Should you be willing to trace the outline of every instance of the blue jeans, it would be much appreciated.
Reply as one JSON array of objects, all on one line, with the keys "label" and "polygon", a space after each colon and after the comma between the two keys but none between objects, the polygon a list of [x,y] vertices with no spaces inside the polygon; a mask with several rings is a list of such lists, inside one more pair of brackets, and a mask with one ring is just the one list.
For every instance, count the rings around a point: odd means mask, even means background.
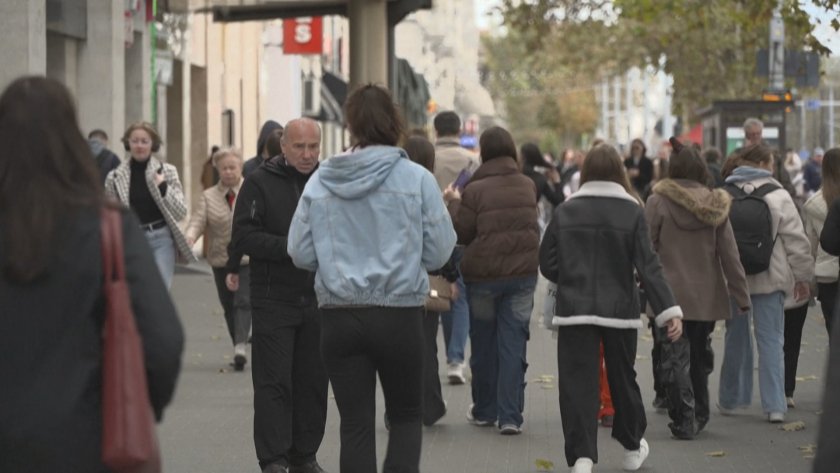
[{"label": "blue jeans", "polygon": [[730,409],[749,406],[752,399],[753,377],[753,347],[750,331],[751,319],[754,320],[759,362],[759,386],[762,408],[765,413],[778,412],[784,414],[787,410],[784,389],[784,293],[779,291],[768,294],[751,294],[752,310],[749,315],[737,315],[738,309],[732,304],[733,317],[726,324],[724,355],[720,378],[719,395],[719,402],[722,407]]},{"label": "blue jeans", "polygon": [[170,288],[174,273],[176,253],[174,240],[171,232],[169,228],[167,226],[154,230],[145,232],[146,238],[152,250],[157,265],[166,288]]},{"label": "blue jeans", "polygon": [[519,426],[523,423],[525,373],[527,368],[526,349],[529,338],[529,324],[533,306],[533,298],[537,276],[526,277],[490,282],[470,283],[468,295],[470,310],[470,335],[472,351],[470,362],[472,377],[473,416],[480,421],[498,421],[499,425],[511,424]]},{"label": "blue jeans", "polygon": [[[441,313],[441,317],[445,342],[447,359],[447,363],[462,363],[465,358],[465,347],[469,334],[470,322],[469,307],[466,288],[463,278],[460,275],[456,283],[459,289],[460,297],[452,303],[450,311]],[[463,256],[463,248],[456,248],[453,252],[453,258],[456,265],[460,270],[460,263]]]}]

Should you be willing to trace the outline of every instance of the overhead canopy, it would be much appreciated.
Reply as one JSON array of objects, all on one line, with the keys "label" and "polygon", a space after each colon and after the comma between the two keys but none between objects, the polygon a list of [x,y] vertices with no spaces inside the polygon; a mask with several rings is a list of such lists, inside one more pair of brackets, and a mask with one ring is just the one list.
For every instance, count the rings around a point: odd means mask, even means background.
[{"label": "overhead canopy", "polygon": [[[348,15],[348,0],[210,0],[211,6],[198,11],[212,11],[214,22],[235,22],[311,16]],[[432,0],[387,0],[389,24],[395,25],[407,15],[415,10],[432,8]]]}]

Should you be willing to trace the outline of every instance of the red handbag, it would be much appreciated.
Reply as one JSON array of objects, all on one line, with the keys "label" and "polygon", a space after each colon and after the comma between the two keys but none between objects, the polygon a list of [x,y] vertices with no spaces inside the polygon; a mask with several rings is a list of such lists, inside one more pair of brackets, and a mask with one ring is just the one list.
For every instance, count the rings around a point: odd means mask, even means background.
[{"label": "red handbag", "polygon": [[136,325],[130,301],[130,296],[125,273],[125,263],[123,250],[122,219],[118,210],[104,207],[101,213],[101,237],[104,280],[105,316],[103,334],[102,408],[103,418],[102,443],[102,461],[105,466],[116,473],[159,473],[161,469],[160,455],[155,432],[155,423],[149,398],[142,344]]}]

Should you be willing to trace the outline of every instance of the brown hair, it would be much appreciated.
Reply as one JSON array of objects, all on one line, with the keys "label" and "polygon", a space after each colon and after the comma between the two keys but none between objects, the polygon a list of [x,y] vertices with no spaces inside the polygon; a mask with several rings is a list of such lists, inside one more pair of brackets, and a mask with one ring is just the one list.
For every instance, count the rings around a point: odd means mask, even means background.
[{"label": "brown hair", "polygon": [[509,157],[515,160],[517,155],[516,147],[513,139],[510,133],[503,128],[497,126],[493,126],[484,131],[481,135],[479,139],[480,154],[482,163],[499,157]]},{"label": "brown hair", "polygon": [[745,147],[740,152],[730,155],[722,167],[721,174],[723,178],[728,177],[737,167],[744,166],[758,167],[762,164],[772,162],[773,158],[772,150],[768,147],[762,144],[758,144]]},{"label": "brown hair", "polygon": [[580,184],[582,185],[591,181],[606,181],[616,183],[620,185],[631,195],[641,203],[641,201],[629,182],[623,162],[617,150],[612,146],[605,144],[594,146],[587,154],[584,160],[580,173]]},{"label": "brown hair", "polygon": [[357,146],[363,148],[372,145],[386,145],[395,146],[399,143],[404,131],[404,124],[402,116],[392,98],[391,94],[386,88],[373,84],[369,84],[358,87],[350,94],[344,107],[347,126]]},{"label": "brown hair", "polygon": [[243,163],[243,158],[241,153],[238,149],[234,148],[223,148],[215,151],[212,156],[211,159],[212,164],[214,167],[218,167],[218,162],[224,158],[229,156],[233,156],[238,159],[241,166]]},{"label": "brown hair", "polygon": [[19,78],[10,84],[0,97],[0,146],[5,151],[0,163],[0,212],[3,216],[2,233],[3,275],[11,281],[29,283],[46,272],[56,247],[61,222],[72,217],[76,210],[87,207],[98,208],[102,201],[101,180],[89,147],[80,131],[72,98],[65,86],[55,80],[35,76]]},{"label": "brown hair", "polygon": [[710,183],[710,175],[707,167],[696,148],[692,146],[687,146],[682,148],[679,152],[672,155],[668,166],[668,176],[672,179],[688,179],[706,185]]},{"label": "brown hair", "polygon": [[840,148],[831,148],[824,154],[821,166],[822,170],[822,187],[823,197],[829,207],[840,195]]},{"label": "brown hair", "polygon": [[126,130],[121,139],[126,151],[130,151],[129,139],[132,132],[139,129],[148,133],[152,140],[151,152],[154,153],[158,152],[163,142],[160,136],[157,132],[152,124],[147,122],[139,122],[130,125]]},{"label": "brown hair", "polygon": [[434,173],[435,153],[435,149],[431,142],[425,138],[417,136],[412,136],[407,139],[403,148],[406,152],[411,160],[416,163],[421,165],[429,171]]}]

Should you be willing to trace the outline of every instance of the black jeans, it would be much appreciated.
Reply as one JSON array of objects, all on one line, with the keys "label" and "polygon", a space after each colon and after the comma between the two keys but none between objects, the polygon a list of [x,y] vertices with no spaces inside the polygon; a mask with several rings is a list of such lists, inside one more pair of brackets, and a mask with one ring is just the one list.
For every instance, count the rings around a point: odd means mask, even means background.
[{"label": "black jeans", "polygon": [[340,415],[340,473],[377,473],[375,435],[376,403],[376,375],[379,374],[390,424],[389,438],[383,473],[419,473],[422,436],[424,335],[423,330],[423,308],[364,307],[360,308],[326,308],[322,310],[322,327],[321,348]]},{"label": "black jeans", "polygon": [[250,299],[250,289],[249,266],[242,266],[239,273],[240,281],[239,289],[235,292],[228,290],[225,283],[225,279],[227,272],[225,268],[212,267],[219,300],[222,306],[227,328],[233,344],[246,343],[251,329],[252,317]]},{"label": "black jeans", "polygon": [[253,312],[252,371],[254,390],[254,439],[257,455],[261,469],[272,462],[286,466],[303,464],[314,460],[324,435],[326,419],[328,381],[320,352],[320,327],[319,312],[314,304],[302,307],[282,304],[275,301],[252,300]]},{"label": "black jeans", "polygon": [[437,335],[440,316],[439,312],[424,311],[423,320],[424,333],[423,404],[423,424],[428,426],[432,425],[446,413],[446,407],[443,400],[439,374]]},{"label": "black jeans", "polygon": [[599,379],[600,341],[604,343],[604,355],[611,394],[615,408],[615,414],[612,435],[627,450],[637,450],[647,426],[645,412],[634,368],[637,345],[637,330],[607,328],[593,325],[559,326],[557,343],[558,363],[558,380],[561,417],[565,440],[565,453],[568,465],[572,467],[578,458],[587,457],[597,462],[598,411],[600,406]]},{"label": "black jeans", "polygon": [[711,335],[714,331],[716,321],[683,321],[683,328],[684,336],[688,339],[690,346],[690,375],[694,398],[694,413],[698,431],[704,428],[710,417],[710,399],[708,385],[708,379],[714,368],[714,352],[712,348]]},{"label": "black jeans", "polygon": [[820,301],[822,312],[824,316],[826,328],[829,335],[829,341],[831,341],[831,326],[834,315],[834,310],[837,305],[836,300],[838,296],[838,282],[834,282],[830,283],[818,283],[818,294],[817,299]]},{"label": "black jeans", "polygon": [[[808,304],[802,306],[785,310],[784,313],[784,344],[785,390],[785,397],[793,397],[796,383],[796,376],[801,345],[801,341],[803,329],[807,314]],[[827,317],[826,321],[827,325],[829,320]]]}]

